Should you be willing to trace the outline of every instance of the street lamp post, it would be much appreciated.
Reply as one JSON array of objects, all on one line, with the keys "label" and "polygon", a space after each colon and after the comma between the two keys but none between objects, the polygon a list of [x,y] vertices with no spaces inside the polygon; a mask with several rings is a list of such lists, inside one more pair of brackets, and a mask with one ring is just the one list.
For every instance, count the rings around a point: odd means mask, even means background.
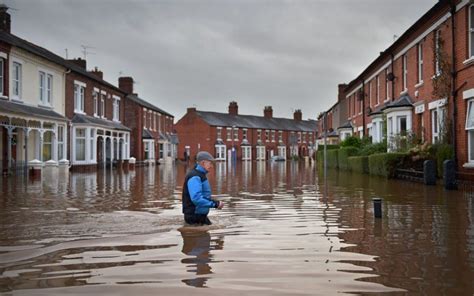
[{"label": "street lamp post", "polygon": [[234,124],[232,127],[232,155],[231,153],[232,157],[232,162],[235,162],[236,158],[235,148],[234,144],[235,130],[236,126]]}]

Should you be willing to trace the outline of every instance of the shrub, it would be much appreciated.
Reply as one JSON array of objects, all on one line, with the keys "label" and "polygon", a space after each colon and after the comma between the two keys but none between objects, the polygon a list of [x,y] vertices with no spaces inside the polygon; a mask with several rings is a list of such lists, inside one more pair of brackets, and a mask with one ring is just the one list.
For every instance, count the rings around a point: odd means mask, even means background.
[{"label": "shrub", "polygon": [[347,170],[349,169],[348,162],[348,157],[357,155],[359,150],[355,147],[341,147],[338,151],[338,167],[341,169]]},{"label": "shrub", "polygon": [[395,175],[395,171],[396,167],[402,163],[407,156],[407,154],[403,153],[380,153],[376,154],[368,156],[369,173],[372,175],[376,175],[383,176],[389,178],[393,178]]},{"label": "shrub", "polygon": [[360,138],[359,137],[351,136],[349,137],[348,137],[340,143],[340,147],[354,147],[359,148],[362,146],[362,142]]},{"label": "shrub", "polygon": [[354,172],[363,173],[369,174],[369,163],[368,156],[353,156],[348,158],[348,165],[350,170]]},{"label": "shrub", "polygon": [[359,155],[362,156],[367,156],[378,153],[386,153],[387,151],[387,145],[386,141],[378,143],[370,144],[369,144],[363,147],[362,148],[359,152]]},{"label": "shrub", "polygon": [[434,147],[437,166],[438,177],[442,177],[443,175],[444,167],[443,169],[443,164],[445,160],[454,159],[454,150],[452,146],[447,144],[435,144]]}]

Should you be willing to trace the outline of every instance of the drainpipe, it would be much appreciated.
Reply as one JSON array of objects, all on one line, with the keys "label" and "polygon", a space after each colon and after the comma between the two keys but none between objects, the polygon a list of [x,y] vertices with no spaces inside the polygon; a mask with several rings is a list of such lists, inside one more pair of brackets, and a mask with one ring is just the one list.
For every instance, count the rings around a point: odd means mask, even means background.
[{"label": "drainpipe", "polygon": [[363,126],[362,133],[363,137],[365,137],[365,130],[366,126],[365,121],[365,81],[366,80],[362,79],[362,128]]},{"label": "drainpipe", "polygon": [[451,26],[452,41],[451,48],[452,46],[452,51],[451,82],[451,91],[453,107],[452,110],[452,115],[453,121],[451,125],[452,133],[452,140],[454,152],[454,157],[455,167],[457,170],[457,143],[456,132],[457,112],[456,100],[457,96],[456,84],[457,76],[456,66],[455,49],[455,22],[456,4],[452,1],[450,1]]},{"label": "drainpipe", "polygon": [[[394,101],[395,95],[395,90],[394,86],[395,84],[394,82],[395,78],[392,80],[391,81],[391,101]],[[394,75],[394,65],[393,67],[394,61],[394,56],[393,51],[391,54],[390,52],[391,60],[391,72],[393,77],[395,77]]]}]

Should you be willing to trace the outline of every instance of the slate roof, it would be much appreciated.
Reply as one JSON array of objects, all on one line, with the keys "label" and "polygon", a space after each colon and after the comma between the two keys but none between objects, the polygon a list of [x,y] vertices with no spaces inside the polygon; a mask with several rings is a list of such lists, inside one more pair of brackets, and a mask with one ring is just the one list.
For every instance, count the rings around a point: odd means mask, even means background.
[{"label": "slate roof", "polygon": [[228,127],[249,128],[259,129],[280,130],[292,131],[315,132],[317,129],[317,120],[308,120],[296,121],[292,119],[282,118],[266,118],[261,116],[247,115],[232,115],[227,113],[223,113],[203,111],[196,111],[197,115],[201,117],[205,122],[212,126]]},{"label": "slate roof", "polygon": [[0,99],[0,111],[8,113],[23,115],[33,116],[48,119],[60,120],[67,121],[67,118],[54,111],[51,109],[44,108],[27,105],[6,100]]},{"label": "slate roof", "polygon": [[342,125],[337,128],[338,129],[346,129],[353,128],[352,123],[351,125],[350,121],[345,122],[343,125]]},{"label": "slate roof", "polygon": [[121,124],[122,123],[107,120],[86,115],[82,114],[75,114],[72,120],[72,123],[86,124],[107,128],[111,129],[109,128],[120,130],[130,131],[131,129]]},{"label": "slate roof", "polygon": [[143,129],[142,134],[142,139],[154,139],[153,135],[147,130]]},{"label": "slate roof", "polygon": [[147,107],[145,108],[150,109],[161,113],[174,118],[174,116],[167,112],[163,110],[144,100],[140,98],[135,94],[130,94],[132,95],[128,95],[127,98],[137,103],[142,106]]},{"label": "slate roof", "polygon": [[405,107],[413,107],[413,104],[411,99],[409,95],[403,95],[397,100],[390,103],[386,105],[381,109],[382,111],[388,109],[392,108]]}]

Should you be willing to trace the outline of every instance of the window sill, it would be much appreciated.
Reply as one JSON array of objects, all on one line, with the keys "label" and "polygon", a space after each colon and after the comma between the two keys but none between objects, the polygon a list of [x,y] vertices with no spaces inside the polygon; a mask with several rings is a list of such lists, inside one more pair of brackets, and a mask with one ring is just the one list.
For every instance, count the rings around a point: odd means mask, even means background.
[{"label": "window sill", "polygon": [[422,86],[423,86],[424,82],[425,81],[421,81],[413,87],[418,88]]},{"label": "window sill", "polygon": [[76,114],[80,114],[85,115],[87,114],[83,111],[78,110],[74,110],[75,115]]},{"label": "window sill", "polygon": [[4,96],[3,94],[0,94],[0,99],[8,100],[10,98],[8,96]]},{"label": "window sill", "polygon": [[463,164],[463,168],[474,169],[474,163],[470,162]]},{"label": "window sill", "polygon": [[474,63],[474,56],[471,57],[464,61],[463,62],[464,65],[469,65]]},{"label": "window sill", "polygon": [[38,107],[45,109],[52,109],[54,108],[50,105],[38,104]]},{"label": "window sill", "polygon": [[23,101],[19,98],[17,97],[13,97],[12,99],[11,97],[11,101],[15,102],[16,103],[22,103],[23,105]]}]

